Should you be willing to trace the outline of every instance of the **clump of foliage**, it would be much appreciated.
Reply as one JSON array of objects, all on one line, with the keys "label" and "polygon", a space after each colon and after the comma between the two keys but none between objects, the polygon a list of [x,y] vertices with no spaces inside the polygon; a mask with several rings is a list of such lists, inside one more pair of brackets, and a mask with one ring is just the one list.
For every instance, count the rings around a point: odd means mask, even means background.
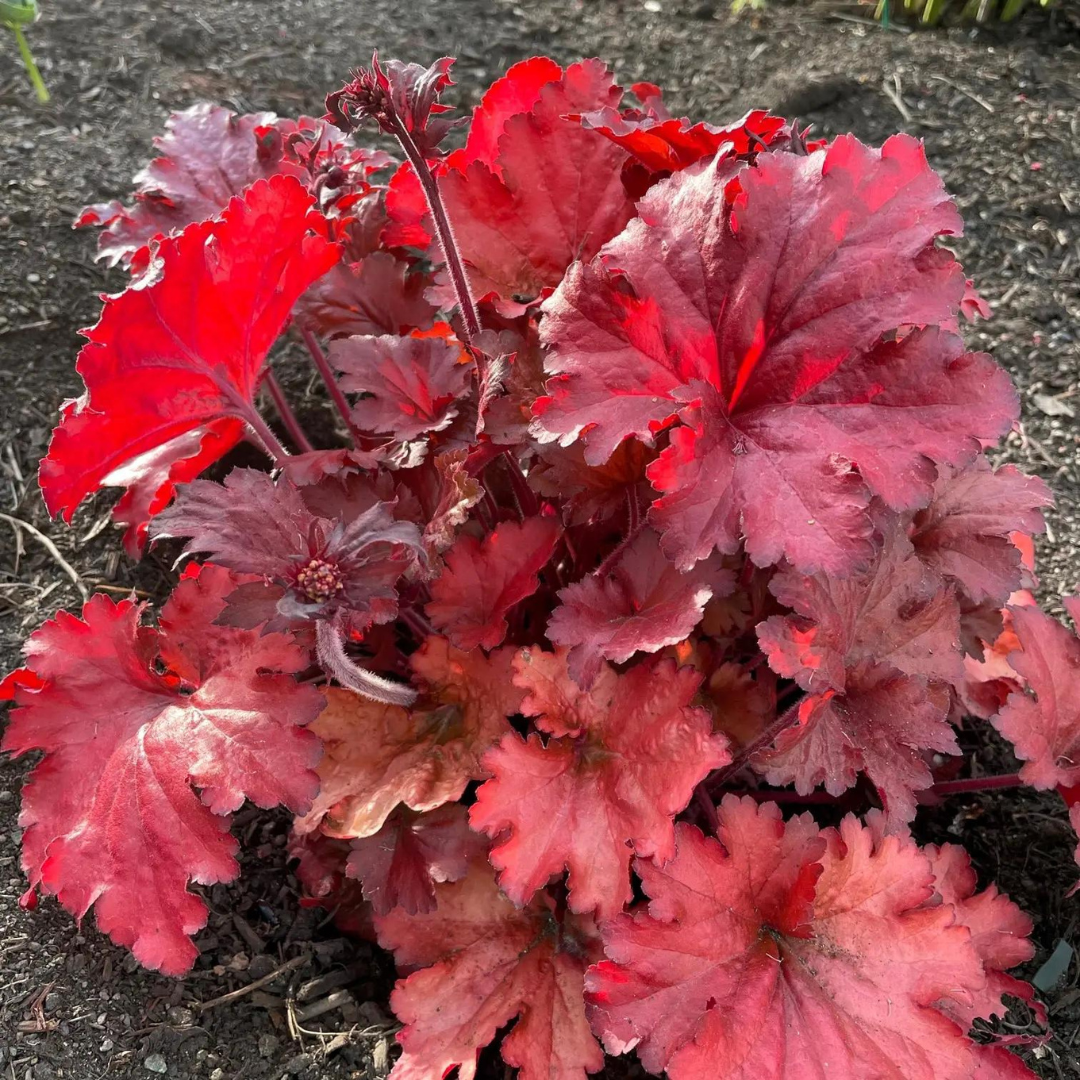
[{"label": "clump of foliage", "polygon": [[[961,218],[917,140],[900,134],[874,149],[847,135],[827,143],[759,110],[725,127],[670,117],[655,85],[620,87],[600,61],[518,63],[482,97],[461,148],[445,152],[451,62],[374,64],[329,98],[326,118],[289,120],[201,105],[175,115],[131,201],[87,207],[80,223],[101,225],[100,255],[131,270],[131,286],[109,298],[77,361],[87,391],[66,405],[39,475],[48,509],[67,518],[102,486],[122,489],[114,512],[132,556],[160,537],[184,538],[191,560],[156,619],[143,603],[100,595],[38,629],[2,693],[15,700],[4,749],[43,754],[22,795],[27,905],[43,892],[97,925],[149,967],[179,976],[192,966],[207,907],[191,886],[231,880],[238,871],[229,817],[245,800],[297,814],[291,848],[309,893],[394,954],[403,974],[391,1001],[402,1026],[396,1078],[474,1076],[478,1052],[511,1022],[501,1055],[527,1079],[582,1077],[632,1049],[648,1070],[673,1076],[963,1079],[1031,1076],[1004,1044],[970,1038],[974,1023],[1002,1016],[1007,995],[1033,1004],[1031,987],[1005,972],[1032,956],[1029,919],[992,887],[980,892],[961,848],[916,846],[908,830],[920,802],[985,782],[962,779],[957,727],[993,721],[1026,764],[1016,781],[1066,790],[1080,783],[1080,640],[1032,604],[1030,544],[1050,495],[1042,483],[984,456],[1015,422],[1019,399],[1002,369],[964,346],[957,321],[987,310],[943,240],[961,233]],[[316,445],[294,416],[267,357],[286,330],[304,341],[337,419]],[[270,467],[197,478],[244,439],[265,451]],[[833,828],[780,809],[794,797],[862,808]],[[373,123],[397,139],[406,161],[354,144],[352,130]],[[281,421],[274,430],[258,408],[264,391]]]}]

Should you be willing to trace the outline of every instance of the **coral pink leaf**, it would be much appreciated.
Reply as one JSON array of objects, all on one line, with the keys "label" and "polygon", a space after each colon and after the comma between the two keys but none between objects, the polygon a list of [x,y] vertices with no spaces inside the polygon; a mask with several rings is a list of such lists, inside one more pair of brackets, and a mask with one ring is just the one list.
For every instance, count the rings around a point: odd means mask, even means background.
[{"label": "coral pink leaf", "polygon": [[639,205],[639,216],[590,263],[576,264],[544,307],[550,394],[536,403],[535,431],[543,440],[585,438],[589,462],[604,462],[624,437],[651,440],[657,429],[682,415],[669,447],[649,471],[653,484],[666,494],[652,511],[669,553],[684,568],[713,551],[734,552],[743,536],[754,563],[765,566],[785,556],[802,570],[849,571],[872,553],[866,507],[872,492],[897,509],[912,509],[930,501],[935,461],[962,465],[1011,424],[1018,402],[1006,375],[984,356],[964,353],[959,340],[935,328],[884,341],[904,326],[934,324],[954,317],[965,285],[961,267],[934,240],[960,231],[960,218],[916,140],[898,135],[874,151],[847,135],[811,155],[759,154],[753,166],[721,161],[678,173],[652,188]]},{"label": "coral pink leaf", "polygon": [[431,586],[432,600],[425,609],[436,627],[445,634],[457,648],[467,651],[480,647],[491,650],[503,641],[507,632],[507,615],[518,602],[533,594],[539,586],[538,574],[551,558],[561,532],[558,522],[551,516],[535,516],[520,523],[508,522],[501,524],[481,541],[468,534],[462,534],[446,554],[446,570]]},{"label": "coral pink leaf", "polygon": [[255,391],[267,352],[280,332],[298,295],[335,263],[339,251],[322,236],[326,220],[313,209],[313,199],[293,177],[280,176],[254,184],[217,219],[188,226],[178,237],[163,240],[147,273],[119,296],[107,298],[100,322],[89,331],[77,365],[87,387],[80,400],[67,402],[40,471],[41,486],[49,511],[70,521],[76,507],[119,469],[190,432],[225,417],[251,418]]},{"label": "coral pink leaf", "polygon": [[429,811],[461,797],[469,781],[489,775],[481,763],[482,755],[509,730],[508,717],[519,711],[522,693],[511,681],[512,650],[506,649],[491,654],[459,652],[443,638],[431,637],[409,658],[415,681],[423,694],[412,710],[369,702],[341,689],[327,689],[327,707],[312,728],[324,743],[325,752],[319,766],[321,788],[310,812],[296,824],[299,832],[308,833],[321,826],[323,832],[345,838],[374,836],[390,814],[400,803],[418,811]]},{"label": "coral pink leaf", "polygon": [[593,683],[605,659],[621,664],[639,652],[656,652],[687,637],[701,619],[705,605],[712,596],[729,593],[735,584],[733,572],[720,568],[715,558],[698,564],[686,574],[681,574],[662,553],[658,535],[651,528],[642,530],[610,570],[601,576],[590,575],[558,592],[561,605],[554,610],[547,629],[547,638],[557,645],[572,646],[567,660],[570,675],[586,689]]},{"label": "coral pink leaf", "polygon": [[304,728],[322,709],[322,695],[292,677],[307,664],[306,654],[283,635],[233,630],[213,625],[236,581],[226,570],[206,566],[198,576],[181,582],[160,614],[160,630],[140,626],[141,607],[128,600],[117,603],[99,594],[86,603],[81,618],[62,612],[33,635],[25,648],[29,668],[45,685],[33,692],[16,690],[17,703],[2,748],[15,754],[41,749],[45,755],[25,789],[22,815],[23,863],[32,884],[53,895],[79,919],[94,905],[99,927],[149,968],[181,975],[198,955],[188,936],[206,925],[206,905],[186,888],[188,881],[210,884],[234,879],[238,871],[227,815],[248,799],[265,808],[282,804],[299,813],[306,810],[317,789],[318,740]]},{"label": "coral pink leaf", "polygon": [[543,895],[521,910],[500,894],[487,864],[477,863],[462,881],[436,887],[437,907],[429,913],[411,916],[399,909],[374,920],[380,945],[393,951],[399,967],[422,969],[398,982],[390,1003],[405,1027],[397,1036],[404,1052],[391,1074],[394,1080],[426,1080],[445,1076],[457,1066],[460,1080],[475,1079],[479,1052],[494,1039],[499,1029],[517,1019],[501,1046],[504,1062],[518,1069],[521,1080],[580,1080],[604,1067],[604,1055],[589,1030],[582,998],[584,969],[598,950],[590,923],[567,916],[557,921],[552,900]]},{"label": "coral pink leaf", "polygon": [[353,840],[347,862],[347,875],[362,882],[364,896],[370,901],[376,914],[385,915],[396,907],[411,915],[432,911],[435,906],[434,884],[457,881],[466,875],[470,861],[487,853],[484,840],[469,828],[467,812],[460,804],[450,803],[422,815],[399,807],[374,835]]},{"label": "coral pink leaf", "polygon": [[769,588],[795,615],[769,617],[757,627],[759,644],[776,673],[795,680],[811,694],[800,706],[799,723],[781,735],[774,751],[758,757],[755,763],[774,784],[793,783],[804,794],[821,782],[835,795],[854,785],[858,772],[865,772],[878,788],[895,827],[909,821],[915,811],[914,791],[933,783],[922,751],[959,752],[948,718],[948,684],[962,680],[958,606],[939,578],[912,554],[899,520],[885,519],[882,549],[866,572],[843,580],[827,575],[806,576],[789,569],[777,573]]},{"label": "coral pink leaf", "polygon": [[929,506],[916,514],[910,537],[920,558],[944,576],[957,582],[974,604],[988,601],[999,607],[1022,583],[1021,553],[1009,538],[1014,531],[1030,535],[1043,532],[1044,524],[1040,509],[1052,503],[1051,493],[1040,477],[1024,475],[1011,465],[1004,465],[995,472],[985,457],[981,455],[962,471],[942,466]]},{"label": "coral pink leaf", "polygon": [[983,964],[987,976],[986,987],[970,1001],[948,1000],[939,1007],[955,1018],[963,1030],[971,1029],[976,1019],[988,1020],[1004,1016],[1007,1010],[1001,998],[1006,994],[1020,998],[1030,1006],[1044,1025],[1047,1019],[1045,1009],[1034,1001],[1034,989],[1027,983],[1006,974],[1007,970],[1031,960],[1035,951],[1029,937],[1033,928],[1032,920],[993,885],[976,894],[976,876],[967,853],[956,845],[947,844],[942,846],[928,845],[924,850],[931,863],[935,877],[935,895],[931,903],[942,902],[952,906],[958,922],[970,930],[973,944]]},{"label": "coral pink leaf", "polygon": [[329,361],[342,375],[340,385],[343,390],[363,394],[352,409],[352,422],[361,430],[392,435],[405,442],[426,433],[445,429],[458,414],[456,402],[469,392],[476,370],[456,339],[440,332],[432,331],[405,336],[355,336],[337,340],[330,345]]},{"label": "coral pink leaf", "polygon": [[635,1046],[646,1070],[678,1080],[795,1080],[825,1076],[846,1080],[888,1077],[898,1080],[973,1080],[981,1051],[939,1007],[968,1000],[985,988],[984,967],[967,927],[959,924],[951,903],[927,904],[935,889],[931,861],[910,841],[878,835],[849,816],[837,829],[820,832],[808,815],[783,823],[777,808],[727,796],[719,809],[719,844],[687,824],[677,826],[677,855],[663,867],[640,859],[637,864],[650,909],[619,917],[602,928],[608,960],[588,970],[587,989],[592,1025],[613,1054]]},{"label": "coral pink leaf", "polygon": [[565,652],[554,655],[523,649],[515,661],[515,683],[527,692],[521,711],[537,717],[537,725],[558,735],[543,744],[536,734],[524,739],[512,732],[484,757],[484,764],[494,776],[480,788],[469,816],[473,827],[499,839],[491,854],[502,888],[515,903],[524,903],[551,878],[569,867],[569,906],[576,912],[596,911],[600,919],[612,917],[632,896],[629,867],[632,852],[664,862],[674,854],[673,817],[687,806],[697,782],[730,760],[725,737],[713,735],[709,714],[690,705],[702,679],[692,668],[677,669],[673,660],[638,663],[622,676],[605,665],[588,695],[580,690],[567,673]]},{"label": "coral pink leaf", "polygon": [[[1059,622],[1033,606],[1012,606],[1008,610],[1021,649],[1008,657],[1010,664],[1026,683],[1027,689],[1014,690],[994,722],[995,727],[1013,744],[1017,757],[1025,761],[1019,775],[1025,782],[1043,790],[1058,786],[1071,787],[1080,783],[1080,638]],[[1080,607],[1071,597],[1070,613],[1075,614]]]},{"label": "coral pink leaf", "polygon": [[531,110],[506,119],[494,162],[478,159],[449,167],[439,182],[476,297],[493,297],[500,311],[511,316],[558,284],[568,266],[578,258],[591,258],[607,240],[618,234],[635,210],[620,178],[626,151],[566,118],[566,114],[617,102],[621,92],[607,69],[599,61],[589,60],[570,66],[559,80],[543,86]]}]

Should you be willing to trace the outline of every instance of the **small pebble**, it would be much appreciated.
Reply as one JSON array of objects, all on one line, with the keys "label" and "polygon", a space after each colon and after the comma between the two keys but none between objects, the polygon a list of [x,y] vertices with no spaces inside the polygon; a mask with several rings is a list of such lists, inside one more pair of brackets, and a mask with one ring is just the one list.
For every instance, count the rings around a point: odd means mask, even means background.
[{"label": "small pebble", "polygon": [[144,1067],[147,1071],[159,1074],[165,1074],[167,1071],[167,1063],[162,1055],[156,1053],[148,1056],[144,1061]]},{"label": "small pebble", "polygon": [[41,276],[36,273],[30,273],[26,275],[26,280],[28,284],[35,285],[41,283]]}]

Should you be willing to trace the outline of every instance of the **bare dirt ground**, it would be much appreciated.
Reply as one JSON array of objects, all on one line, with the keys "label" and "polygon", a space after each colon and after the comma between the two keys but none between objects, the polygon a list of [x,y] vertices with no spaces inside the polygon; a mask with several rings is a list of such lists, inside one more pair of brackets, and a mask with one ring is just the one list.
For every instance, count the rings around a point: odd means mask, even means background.
[{"label": "bare dirt ground", "polygon": [[[152,555],[137,567],[125,561],[108,524],[108,499],[84,507],[71,529],[48,521],[33,479],[61,400],[78,392],[76,329],[96,320],[98,293],[123,284],[93,263],[93,237],[69,229],[81,205],[126,193],[168,111],[208,98],[240,111],[321,112],[322,96],[377,45],[384,54],[427,62],[442,54],[457,55],[458,101],[465,107],[512,62],[540,52],[565,62],[583,55],[602,55],[627,83],[644,78],[665,86],[673,109],[697,118],[732,119],[754,104],[812,121],[826,135],[849,130],[872,142],[901,129],[922,136],[970,224],[957,248],[996,316],[969,331],[969,340],[993,353],[1017,381],[1024,403],[1023,422],[1000,456],[1046,478],[1058,499],[1038,548],[1041,597],[1050,609],[1080,582],[1080,20],[1070,0],[1051,23],[1034,17],[1004,34],[887,32],[850,18],[851,7],[771,4],[764,14],[733,18],[725,0],[412,0],[407,4],[378,0],[49,0],[31,39],[54,98],[48,106],[35,105],[7,39],[0,40],[0,185],[0,511],[42,529],[86,586],[159,595],[169,582],[168,560]],[[33,914],[20,911],[16,814],[23,764],[0,764],[0,1075],[15,1080],[154,1076],[240,1080],[289,1077],[375,1077],[386,1072],[390,965],[377,949],[335,936],[319,912],[301,908],[284,853],[285,822],[241,814],[237,824],[254,854],[240,884],[208,890],[211,918],[196,971],[182,983],[143,972],[86,923],[80,932],[51,900]],[[1062,939],[1080,947],[1080,900],[1066,896],[1076,876],[1072,833],[1055,797],[1005,792],[960,798],[919,818],[920,839],[966,843],[984,882],[995,878],[1033,917],[1038,954],[1029,976]],[[58,608],[78,606],[79,591],[33,535],[0,519],[0,669],[14,667],[21,638]],[[1080,1077],[1080,968],[1076,964],[1045,995],[1057,1033],[1029,1063],[1045,1078]],[[291,1039],[284,1022],[290,996],[301,1010],[344,987],[333,1008],[300,1024],[329,1034]],[[966,732],[982,771],[1006,771],[1011,763],[993,737]],[[197,1007],[265,976],[292,960],[292,968],[253,992],[207,1009]],[[1009,1019],[1022,1032],[1030,1018],[1017,1014]]]}]

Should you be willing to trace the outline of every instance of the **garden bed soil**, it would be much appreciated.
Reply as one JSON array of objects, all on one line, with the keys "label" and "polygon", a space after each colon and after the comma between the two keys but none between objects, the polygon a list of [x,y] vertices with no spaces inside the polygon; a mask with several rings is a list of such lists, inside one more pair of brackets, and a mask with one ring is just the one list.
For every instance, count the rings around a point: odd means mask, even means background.
[{"label": "garden bed soil", "polygon": [[[94,237],[69,227],[81,205],[124,194],[169,111],[208,98],[240,111],[321,112],[322,95],[377,47],[386,55],[427,62],[444,53],[458,56],[456,100],[466,107],[512,62],[539,52],[565,62],[585,54],[605,57],[626,84],[643,78],[663,84],[673,110],[697,118],[732,119],[756,104],[811,122],[825,135],[849,131],[876,143],[897,129],[918,134],[961,205],[969,229],[956,247],[996,315],[967,333],[1012,372],[1023,399],[1023,422],[999,456],[1047,479],[1058,500],[1037,547],[1041,598],[1054,613],[1080,576],[1080,50],[1080,18],[1062,9],[1052,21],[1034,15],[1003,33],[881,31],[841,5],[771,4],[763,13],[732,17],[727,4],[696,0],[415,0],[410,4],[341,0],[51,0],[29,34],[54,99],[36,105],[7,40],[0,42],[0,353],[0,511],[39,528],[86,586],[159,597],[172,578],[167,557],[154,553],[137,566],[125,561],[108,520],[109,499],[94,498],[69,527],[48,521],[33,478],[61,402],[81,389],[74,368],[79,328],[95,321],[100,291],[119,289],[124,279],[93,262]],[[374,1077],[385,1072],[389,1047],[387,1001],[393,969],[376,948],[336,936],[320,912],[300,907],[284,853],[285,820],[241,813],[236,829],[251,834],[242,880],[206,891],[212,914],[195,972],[182,983],[144,972],[86,922],[80,932],[51,899],[33,913],[20,911],[16,813],[24,765],[0,767],[0,1074],[13,1080],[118,1076],[183,1078]],[[964,843],[985,883],[994,879],[1032,915],[1037,952],[1029,976],[1063,939],[1080,948],[1080,901],[1067,895],[1077,875],[1073,837],[1058,799],[1028,791],[958,797],[919,814],[919,839]],[[77,589],[38,539],[0,519],[0,665],[15,666],[22,638],[60,607],[79,605]],[[1043,1078],[1080,1077],[1080,968],[1075,964],[1045,995],[1056,1034],[1024,1057]],[[289,994],[316,977],[345,970],[349,984],[335,1008],[300,1025],[329,1035],[292,1038],[285,1022]],[[984,727],[967,731],[975,771],[1008,771],[1013,762]],[[202,1011],[197,1005],[244,987],[297,957],[295,967],[251,993]],[[1020,1009],[1009,1021],[1022,1033],[1030,1019]]]}]

